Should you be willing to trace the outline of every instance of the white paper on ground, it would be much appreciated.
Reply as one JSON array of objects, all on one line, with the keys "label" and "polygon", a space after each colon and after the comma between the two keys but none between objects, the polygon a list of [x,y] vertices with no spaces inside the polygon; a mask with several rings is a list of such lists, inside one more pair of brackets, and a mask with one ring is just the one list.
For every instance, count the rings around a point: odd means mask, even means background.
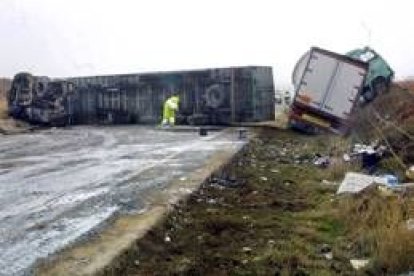
[{"label": "white paper on ground", "polygon": [[376,177],[364,174],[352,172],[347,172],[344,179],[339,187],[337,191],[337,194],[346,193],[357,193],[361,191],[371,185],[375,183],[375,181]]}]

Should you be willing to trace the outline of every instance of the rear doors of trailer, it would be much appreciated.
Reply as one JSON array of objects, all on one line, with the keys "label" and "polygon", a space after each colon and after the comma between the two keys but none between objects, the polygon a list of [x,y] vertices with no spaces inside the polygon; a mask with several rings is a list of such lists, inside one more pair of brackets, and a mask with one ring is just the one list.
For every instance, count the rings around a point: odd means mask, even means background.
[{"label": "rear doors of trailer", "polygon": [[358,100],[368,69],[368,65],[363,62],[319,48],[313,47],[308,53],[304,55],[297,65],[294,72],[295,92],[295,97],[291,108],[290,119],[292,123],[298,122],[322,128],[328,129],[336,133],[346,133],[351,124],[351,118],[352,112]]}]

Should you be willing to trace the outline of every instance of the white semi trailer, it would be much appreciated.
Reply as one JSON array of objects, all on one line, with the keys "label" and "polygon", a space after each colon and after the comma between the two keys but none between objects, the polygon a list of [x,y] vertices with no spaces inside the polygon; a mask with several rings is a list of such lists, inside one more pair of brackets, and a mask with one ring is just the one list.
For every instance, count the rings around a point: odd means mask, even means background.
[{"label": "white semi trailer", "polygon": [[306,52],[296,64],[292,77],[295,93],[289,114],[289,122],[291,127],[300,129],[309,132],[313,132],[323,129],[340,134],[346,134],[352,124],[352,113],[358,101],[368,70],[368,64],[361,61],[316,47],[312,47],[310,51]]}]

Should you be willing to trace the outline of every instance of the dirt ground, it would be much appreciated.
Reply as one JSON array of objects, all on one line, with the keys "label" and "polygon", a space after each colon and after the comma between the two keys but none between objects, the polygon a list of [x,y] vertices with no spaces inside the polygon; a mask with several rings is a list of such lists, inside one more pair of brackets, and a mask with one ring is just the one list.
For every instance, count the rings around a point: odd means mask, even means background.
[{"label": "dirt ground", "polygon": [[[414,269],[414,231],[408,231],[405,226],[406,219],[414,217],[414,205],[410,194],[384,196],[374,188],[357,196],[345,197],[336,197],[337,184],[348,170],[358,170],[358,164],[343,163],[338,157],[348,145],[348,140],[333,136],[307,136],[288,131],[267,129],[261,132],[258,138],[253,141],[222,171],[217,174],[186,202],[180,203],[161,225],[152,230],[114,262],[103,274],[108,275],[324,275],[341,274],[345,275],[368,274],[373,275],[406,272]],[[331,154],[333,162],[327,169],[316,167],[311,161],[315,153]],[[369,259],[369,265],[358,272],[350,264],[351,259]]]}]

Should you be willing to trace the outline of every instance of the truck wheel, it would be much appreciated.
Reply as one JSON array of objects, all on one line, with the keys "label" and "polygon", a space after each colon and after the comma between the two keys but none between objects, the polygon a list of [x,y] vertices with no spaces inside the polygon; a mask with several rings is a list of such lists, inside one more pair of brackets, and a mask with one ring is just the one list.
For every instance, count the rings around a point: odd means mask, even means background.
[{"label": "truck wheel", "polygon": [[206,89],[204,96],[206,101],[206,105],[211,108],[217,108],[221,106],[224,103],[225,99],[225,94],[223,90],[223,87],[219,84],[213,84]]},{"label": "truck wheel", "polygon": [[386,79],[382,77],[377,77],[373,82],[372,86],[374,91],[375,91],[376,95],[380,95],[385,93],[388,89],[388,85]]},{"label": "truck wheel", "polygon": [[50,83],[50,79],[47,77],[37,77],[36,82],[34,88],[35,94],[37,98],[38,99],[42,98],[46,93],[48,86],[49,81]]},{"label": "truck wheel", "polygon": [[363,98],[365,103],[368,103],[372,101],[377,95],[376,91],[372,89],[368,88],[367,88],[362,95]]}]

